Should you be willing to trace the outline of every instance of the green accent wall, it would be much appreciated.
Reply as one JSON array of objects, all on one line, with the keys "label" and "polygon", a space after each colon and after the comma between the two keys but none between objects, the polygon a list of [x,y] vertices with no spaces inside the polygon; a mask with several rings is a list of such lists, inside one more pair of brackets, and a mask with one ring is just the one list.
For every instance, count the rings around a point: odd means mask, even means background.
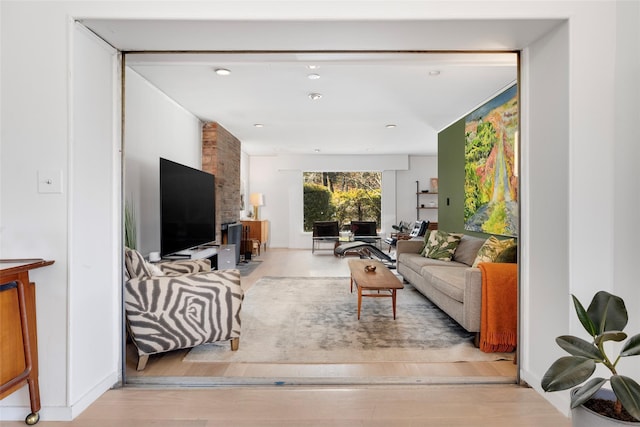
[{"label": "green accent wall", "polygon": [[463,118],[442,131],[438,135],[438,176],[439,180],[438,187],[438,228],[450,232],[464,232],[464,160],[464,144],[465,119]]},{"label": "green accent wall", "polygon": [[468,231],[464,229],[464,190],[465,168],[465,118],[463,118],[443,130],[438,135],[438,176],[439,180],[438,211],[438,229],[450,232],[457,232],[487,238],[489,234]]}]

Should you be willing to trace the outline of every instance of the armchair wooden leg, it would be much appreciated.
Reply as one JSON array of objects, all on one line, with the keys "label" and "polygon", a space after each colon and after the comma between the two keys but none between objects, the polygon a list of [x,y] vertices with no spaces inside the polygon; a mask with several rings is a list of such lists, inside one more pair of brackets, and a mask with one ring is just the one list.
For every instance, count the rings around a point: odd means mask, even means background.
[{"label": "armchair wooden leg", "polygon": [[138,363],[136,369],[138,370],[136,371],[141,371],[145,369],[147,363],[149,358],[149,355],[139,355]]},{"label": "armchair wooden leg", "polygon": [[231,341],[231,350],[233,351],[237,351],[239,347],[239,337],[235,338],[232,338]]}]

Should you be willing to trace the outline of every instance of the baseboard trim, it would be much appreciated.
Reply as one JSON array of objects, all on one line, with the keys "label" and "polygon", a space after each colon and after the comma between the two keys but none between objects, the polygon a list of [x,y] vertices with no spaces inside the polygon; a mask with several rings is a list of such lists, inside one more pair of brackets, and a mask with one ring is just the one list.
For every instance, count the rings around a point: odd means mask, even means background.
[{"label": "baseboard trim", "polygon": [[72,419],[73,419],[79,415],[107,391],[121,382],[121,378],[118,372],[113,372],[82,396],[74,403],[70,406]]},{"label": "baseboard trim", "polygon": [[569,390],[549,393],[542,390],[541,385],[541,377],[535,375],[529,371],[522,369],[521,372],[521,379],[527,383],[532,388],[559,411],[564,415],[568,417],[570,414],[570,399]]},{"label": "baseboard trim", "polygon": [[[40,416],[40,421],[71,421],[81,413],[107,391],[120,382],[120,376],[114,372],[107,377],[81,397],[78,401],[69,406],[43,406],[39,412]],[[29,405],[19,406],[0,406],[0,421],[24,421],[27,415],[31,414],[31,410]]]}]

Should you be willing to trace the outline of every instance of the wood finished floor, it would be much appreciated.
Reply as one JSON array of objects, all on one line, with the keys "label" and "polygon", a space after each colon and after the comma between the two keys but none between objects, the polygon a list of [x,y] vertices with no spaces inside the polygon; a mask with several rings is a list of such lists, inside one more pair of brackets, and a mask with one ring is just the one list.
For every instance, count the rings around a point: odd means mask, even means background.
[{"label": "wood finished floor", "polygon": [[[267,384],[271,381],[290,384],[396,384],[400,383],[417,384],[500,383],[514,383],[516,379],[516,365],[509,361],[449,363],[399,363],[391,362],[381,363],[337,364],[231,363],[187,363],[181,361],[188,350],[175,351],[152,356],[144,371],[139,372],[134,369],[138,357],[130,344],[127,349],[126,382],[133,384],[208,384],[212,385],[229,384]],[[346,259],[334,257],[331,250],[320,250],[312,254],[310,250],[278,249],[270,248],[255,259],[262,261],[249,275],[242,278],[242,286],[245,292],[263,276],[314,277],[349,277],[349,270]]]},{"label": "wood finished floor", "polygon": [[[460,386],[292,387],[244,387],[205,389],[155,389],[127,388],[108,391],[72,422],[47,422],[45,413],[38,426],[47,427],[208,427],[226,426],[249,427],[289,426],[400,427],[406,426],[491,427],[570,427],[570,421],[533,390],[515,385],[467,385]],[[25,426],[22,421],[0,423],[4,427]]]}]

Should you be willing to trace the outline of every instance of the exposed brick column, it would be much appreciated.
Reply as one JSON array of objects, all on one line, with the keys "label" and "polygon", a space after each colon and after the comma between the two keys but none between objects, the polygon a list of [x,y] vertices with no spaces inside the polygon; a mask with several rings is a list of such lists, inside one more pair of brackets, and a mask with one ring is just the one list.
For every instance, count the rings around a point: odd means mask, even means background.
[{"label": "exposed brick column", "polygon": [[202,170],[215,175],[216,189],[216,231],[217,241],[221,243],[221,237],[220,228],[223,223],[235,222],[239,220],[239,212],[242,208],[240,198],[240,177],[241,141],[216,122],[209,122],[204,124],[202,134]]}]

